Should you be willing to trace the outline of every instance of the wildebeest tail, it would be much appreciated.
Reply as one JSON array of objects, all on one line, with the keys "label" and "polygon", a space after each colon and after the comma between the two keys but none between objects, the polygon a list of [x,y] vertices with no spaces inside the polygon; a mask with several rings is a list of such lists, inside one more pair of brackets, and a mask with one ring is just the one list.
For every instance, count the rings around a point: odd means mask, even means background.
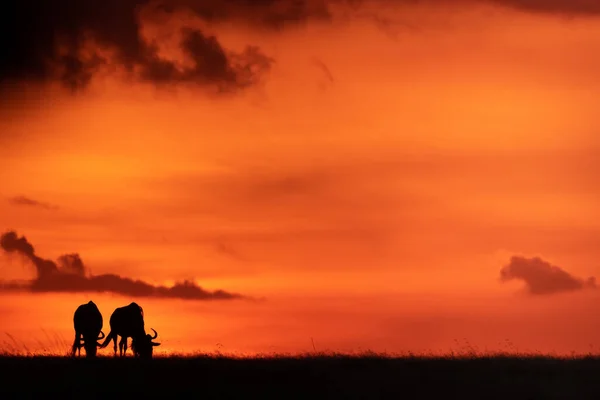
[{"label": "wildebeest tail", "polygon": [[110,342],[110,341],[116,337],[116,333],[113,333],[111,330],[108,335],[106,337],[104,341],[100,346],[100,348],[105,348]]}]

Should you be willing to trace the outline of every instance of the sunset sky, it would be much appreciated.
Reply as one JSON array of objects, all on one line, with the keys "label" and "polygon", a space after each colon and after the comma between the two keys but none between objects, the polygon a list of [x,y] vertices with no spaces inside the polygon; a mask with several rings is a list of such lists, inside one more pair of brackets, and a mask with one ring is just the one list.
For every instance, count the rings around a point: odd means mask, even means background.
[{"label": "sunset sky", "polygon": [[524,350],[567,353],[600,349],[600,293],[594,279],[600,272],[600,3],[594,0],[161,0],[61,0],[45,3],[11,0],[0,18],[3,57],[0,62],[0,223],[0,257],[0,348],[22,347],[37,350],[73,341],[73,313],[78,305],[94,300],[103,314],[105,334],[113,308],[136,301],[144,308],[146,326],[157,329],[162,346],[156,351],[302,352],[316,350],[448,352],[466,341],[481,350]]}]

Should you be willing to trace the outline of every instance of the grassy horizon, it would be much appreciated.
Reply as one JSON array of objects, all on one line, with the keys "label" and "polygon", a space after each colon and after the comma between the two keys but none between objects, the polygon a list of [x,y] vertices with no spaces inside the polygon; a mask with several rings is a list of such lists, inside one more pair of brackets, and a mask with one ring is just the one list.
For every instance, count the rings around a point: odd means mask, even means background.
[{"label": "grassy horizon", "polygon": [[436,356],[418,355],[395,357],[388,354],[370,353],[352,355],[339,353],[265,354],[249,357],[234,357],[226,354],[204,353],[195,355],[165,355],[149,360],[104,356],[92,359],[42,355],[22,356],[0,356],[0,368],[4,371],[0,394],[1,398],[36,398],[49,395],[91,398],[104,398],[122,395],[175,398],[192,396],[206,398],[333,398],[356,399],[384,398],[421,399],[429,398],[442,399],[600,399],[600,357],[596,356],[501,355],[491,356],[463,355]]},{"label": "grassy horizon", "polygon": [[[410,359],[414,358],[435,360],[440,359],[506,358],[511,359],[537,358],[563,360],[570,359],[600,358],[600,354],[590,343],[590,350],[586,352],[561,353],[557,352],[543,352],[535,350],[519,350],[508,338],[503,344],[504,350],[487,350],[471,345],[468,339],[461,341],[455,339],[455,347],[445,351],[404,351],[396,352],[386,351],[382,352],[369,349],[360,349],[348,352],[330,349],[318,350],[313,345],[313,350],[293,352],[246,352],[225,350],[221,344],[211,351],[202,350],[181,352],[176,350],[160,351],[155,351],[154,358],[179,358],[214,357],[236,359],[291,358],[332,357],[363,358]],[[0,341],[0,358],[17,358],[46,357],[50,358],[71,357],[71,342],[58,335],[52,335],[43,330],[44,340],[36,339],[37,349],[32,349],[9,333],[4,333],[5,339]],[[110,346],[96,353],[98,358],[115,358],[112,348]],[[133,357],[130,347],[127,351],[126,356]],[[75,356],[84,358],[85,350],[81,348],[81,356]]]},{"label": "grassy horizon", "polygon": [[378,398],[427,399],[541,399],[600,399],[600,354],[595,354],[593,346],[585,353],[562,354],[520,350],[507,339],[503,351],[487,351],[471,345],[467,340],[455,341],[457,348],[446,353],[434,352],[379,352],[367,349],[353,352],[314,349],[302,352],[272,352],[252,353],[232,352],[218,346],[216,351],[178,352],[157,353],[151,361],[134,358],[129,348],[126,357],[114,356],[112,348],[99,353],[95,359],[86,359],[83,348],[80,356],[71,357],[69,342],[57,336],[46,335],[46,340],[38,343],[45,351],[30,351],[16,338],[6,334],[7,340],[0,344],[0,367],[4,382],[0,387],[0,398],[37,398],[43,396],[75,396],[90,399],[124,396],[177,398],[181,397],[226,398],[280,398],[291,399],[324,398],[363,399]]},{"label": "grassy horizon", "polygon": [[[489,359],[526,360],[600,360],[600,355],[590,353],[558,354],[535,352],[499,352],[477,353],[465,353],[449,352],[444,354],[436,353],[414,353],[410,352],[396,353],[366,351],[360,352],[341,352],[331,351],[309,352],[272,352],[252,353],[230,352],[174,352],[155,354],[152,360],[171,359],[219,359],[242,360],[299,359],[317,359],[332,358],[355,359],[422,360],[466,360]],[[69,348],[63,352],[8,352],[0,351],[0,359],[85,359],[85,352],[81,350],[81,355],[72,356]],[[96,359],[112,359],[135,358],[129,349],[124,357],[110,353],[98,353]]]}]

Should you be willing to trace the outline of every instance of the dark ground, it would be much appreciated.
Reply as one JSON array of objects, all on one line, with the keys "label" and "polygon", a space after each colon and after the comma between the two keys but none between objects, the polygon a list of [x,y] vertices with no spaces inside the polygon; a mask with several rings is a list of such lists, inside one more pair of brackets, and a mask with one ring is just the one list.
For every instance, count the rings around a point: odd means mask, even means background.
[{"label": "dark ground", "polygon": [[333,356],[252,358],[242,359],[208,356],[198,357],[162,357],[144,361],[130,357],[123,359],[104,357],[93,360],[52,357],[0,357],[0,399],[17,398],[49,398],[53,396],[112,399],[132,396],[136,398],[255,398],[259,399],[322,398],[365,399],[372,398],[415,399],[570,399],[600,399],[600,358],[563,359],[538,357],[404,358]]}]

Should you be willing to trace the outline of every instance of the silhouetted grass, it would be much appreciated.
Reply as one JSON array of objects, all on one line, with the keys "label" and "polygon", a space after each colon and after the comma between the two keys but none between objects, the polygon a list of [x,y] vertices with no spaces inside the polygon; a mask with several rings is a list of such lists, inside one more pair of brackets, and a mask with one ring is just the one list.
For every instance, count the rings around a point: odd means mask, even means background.
[{"label": "silhouetted grass", "polygon": [[328,354],[280,355],[275,354],[252,357],[237,357],[220,354],[206,354],[194,356],[161,356],[145,361],[130,357],[120,358],[105,356],[92,360],[80,358],[37,356],[0,356],[3,383],[0,392],[0,398],[38,398],[58,395],[81,398],[119,398],[125,394],[141,398],[192,396],[196,398],[257,398],[262,399],[321,398],[466,399],[600,399],[600,357],[585,356],[571,357],[550,357],[538,355],[504,355],[482,356],[450,355],[443,357],[411,356],[397,357],[369,352],[361,355]]},{"label": "silhouetted grass", "polygon": [[0,337],[0,356],[64,356],[68,355],[70,348],[70,344],[62,337],[55,333],[50,333],[41,328],[43,339],[35,339],[36,349],[34,350],[30,349],[22,340],[7,332],[4,333],[4,337]]}]

